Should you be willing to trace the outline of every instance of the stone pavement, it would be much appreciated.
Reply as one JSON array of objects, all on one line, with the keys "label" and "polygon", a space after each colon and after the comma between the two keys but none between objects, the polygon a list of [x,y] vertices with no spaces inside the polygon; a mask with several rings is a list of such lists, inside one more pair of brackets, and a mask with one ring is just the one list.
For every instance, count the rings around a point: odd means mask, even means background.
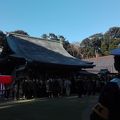
[{"label": "stone pavement", "polygon": [[82,116],[82,120],[90,120],[90,114],[93,106],[97,103],[98,97],[99,96],[91,96],[93,97],[92,100],[89,101],[87,108],[83,111]]},{"label": "stone pavement", "polygon": [[[22,102],[26,103],[25,102],[37,101],[41,101],[49,99],[47,98],[40,98],[36,99],[32,99],[28,100],[24,99],[18,100],[8,100],[0,99],[0,109],[2,109],[8,107],[9,107],[13,104],[24,103]],[[89,96],[93,99],[87,100],[89,101],[87,106],[86,107],[83,111],[82,116],[82,120],[89,120],[92,107],[97,103],[98,97],[99,96]],[[75,98],[78,96],[71,96],[69,97],[64,97],[69,99],[70,98]],[[84,99],[88,98],[86,97],[88,96],[82,98],[80,99],[84,101]]]}]

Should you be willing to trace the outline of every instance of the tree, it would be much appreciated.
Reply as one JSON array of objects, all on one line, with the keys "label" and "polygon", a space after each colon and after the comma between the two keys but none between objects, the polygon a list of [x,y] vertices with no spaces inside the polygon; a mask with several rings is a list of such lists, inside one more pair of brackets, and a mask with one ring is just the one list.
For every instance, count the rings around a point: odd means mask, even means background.
[{"label": "tree", "polygon": [[91,57],[95,56],[96,51],[99,55],[109,55],[111,50],[117,48],[120,42],[120,27],[113,27],[111,28],[106,32],[104,34],[98,33],[91,36],[85,39],[81,42],[80,46],[82,46],[84,47],[81,47],[81,51],[84,57],[89,57],[87,56]]},{"label": "tree", "polygon": [[48,35],[47,34],[43,34],[41,37],[44,39],[48,39]]},{"label": "tree", "polygon": [[66,50],[68,50],[68,49],[70,46],[70,44],[68,40],[64,40],[63,42],[62,40],[63,46]]},{"label": "tree", "polygon": [[65,37],[61,35],[60,36],[59,34],[58,39],[63,42],[65,41]]},{"label": "tree", "polygon": [[1,48],[3,44],[3,40],[5,39],[5,33],[4,35],[3,31],[0,30],[0,46]]},{"label": "tree", "polygon": [[22,30],[16,30],[10,33],[15,33],[23,35],[25,35],[29,36],[30,35],[26,32]]},{"label": "tree", "polygon": [[54,33],[49,33],[49,38],[52,40],[58,40],[57,34],[56,36]]}]

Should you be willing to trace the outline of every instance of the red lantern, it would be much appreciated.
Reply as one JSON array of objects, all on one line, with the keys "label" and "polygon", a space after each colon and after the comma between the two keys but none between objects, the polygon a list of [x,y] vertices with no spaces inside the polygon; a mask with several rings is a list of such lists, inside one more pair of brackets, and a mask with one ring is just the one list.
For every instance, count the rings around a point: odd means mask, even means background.
[{"label": "red lantern", "polygon": [[13,76],[7,75],[0,75],[0,83],[8,85],[12,83],[13,81]]}]

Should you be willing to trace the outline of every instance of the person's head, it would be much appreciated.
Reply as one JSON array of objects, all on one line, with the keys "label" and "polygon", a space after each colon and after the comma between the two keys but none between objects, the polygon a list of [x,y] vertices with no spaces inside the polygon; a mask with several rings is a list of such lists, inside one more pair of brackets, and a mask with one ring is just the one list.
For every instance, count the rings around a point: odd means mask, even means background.
[{"label": "person's head", "polygon": [[119,88],[120,90],[120,78],[115,78],[110,81],[111,82],[112,82],[116,84]]}]

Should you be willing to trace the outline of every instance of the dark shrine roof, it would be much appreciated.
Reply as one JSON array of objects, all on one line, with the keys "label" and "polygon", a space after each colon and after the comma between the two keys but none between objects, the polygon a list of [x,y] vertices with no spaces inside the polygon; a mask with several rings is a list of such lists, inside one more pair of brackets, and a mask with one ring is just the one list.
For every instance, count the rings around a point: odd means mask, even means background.
[{"label": "dark shrine roof", "polygon": [[63,47],[62,43],[59,41],[53,40],[49,40],[38,38],[28,36],[17,34],[10,34],[8,35],[7,36],[7,41],[8,45],[10,48],[14,53],[12,56],[17,57],[25,58],[26,60],[31,61],[35,61],[41,63],[53,64],[62,65],[73,66],[85,68],[89,68],[93,67],[92,63],[86,62],[76,58],[70,55]]}]

